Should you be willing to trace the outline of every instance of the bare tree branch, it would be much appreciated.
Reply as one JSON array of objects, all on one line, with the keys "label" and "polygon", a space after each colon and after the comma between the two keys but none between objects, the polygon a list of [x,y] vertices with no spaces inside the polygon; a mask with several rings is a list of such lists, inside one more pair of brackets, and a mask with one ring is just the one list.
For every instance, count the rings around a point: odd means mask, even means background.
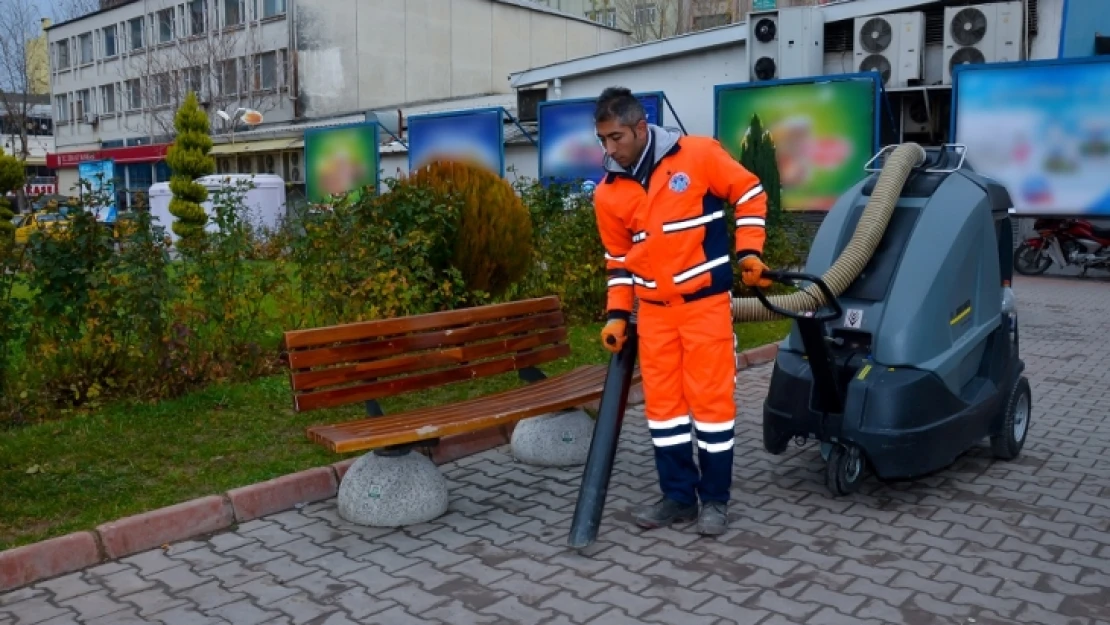
[{"label": "bare tree branch", "polygon": [[99,0],[51,0],[54,21],[58,23],[78,18],[100,9],[100,4]]},{"label": "bare tree branch", "polygon": [[[39,35],[40,23],[37,8],[32,0],[7,0],[0,14],[0,106],[2,113],[4,143],[10,143],[11,153],[25,163],[30,153],[29,132],[35,101],[32,82],[35,59],[27,53],[32,40]],[[23,204],[23,189],[19,189],[19,202]]]},{"label": "bare tree branch", "polygon": [[[123,124],[130,132],[169,139],[174,136],[174,116],[189,91],[196,92],[200,103],[207,110],[215,130],[224,130],[224,124],[215,111],[227,111],[231,116],[239,108],[252,109],[264,113],[280,105],[279,76],[288,76],[280,51],[264,51],[258,25],[237,26],[220,30],[201,28],[193,29],[192,16],[187,11],[182,21],[170,16],[164,22],[155,8],[155,24],[144,32],[154,41],[144,41],[142,49],[124,53],[118,66],[121,84],[118,101],[120,110],[127,111]],[[216,18],[213,8],[219,4],[209,3],[205,16],[207,26]],[[176,5],[167,0],[164,8],[171,9]]]},{"label": "bare tree branch", "polygon": [[593,11],[615,10],[617,27],[629,31],[634,42],[641,43],[679,35],[688,31],[688,5],[691,0],[591,0]]}]

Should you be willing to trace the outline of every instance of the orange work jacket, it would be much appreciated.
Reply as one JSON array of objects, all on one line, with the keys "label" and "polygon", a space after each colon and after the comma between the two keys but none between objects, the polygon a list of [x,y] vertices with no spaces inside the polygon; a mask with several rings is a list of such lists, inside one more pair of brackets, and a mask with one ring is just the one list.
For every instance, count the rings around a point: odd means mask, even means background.
[{"label": "orange work jacket", "polygon": [[[652,140],[647,157],[653,159],[654,167],[646,186],[607,156],[605,160],[606,175],[594,192],[595,215],[605,252],[608,280],[607,311],[610,318],[629,318],[634,295],[646,303],[676,305],[731,290],[734,278],[728,252],[735,249],[738,257],[761,255],[765,241],[766,197],[758,178],[734,159],[714,138],[681,135],[677,132],[649,124]],[[737,227],[733,249],[730,244],[725,219],[733,219]]]}]

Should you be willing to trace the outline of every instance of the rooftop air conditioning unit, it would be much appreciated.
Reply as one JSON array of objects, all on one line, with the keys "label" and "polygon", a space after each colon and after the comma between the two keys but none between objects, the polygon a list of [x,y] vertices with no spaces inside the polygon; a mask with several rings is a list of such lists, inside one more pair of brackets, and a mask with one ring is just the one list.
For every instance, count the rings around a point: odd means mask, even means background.
[{"label": "rooftop air conditioning unit", "polygon": [[854,55],[856,72],[879,71],[885,87],[903,87],[917,84],[922,78],[923,56],[925,45],[925,16],[923,12],[906,12],[899,13],[859,17],[854,20]]},{"label": "rooftop air conditioning unit", "polygon": [[1023,22],[1022,1],[1010,1],[966,6],[947,6],[944,10],[943,84],[951,84],[953,68],[962,64],[1002,63],[1023,60]]},{"label": "rooftop air conditioning unit", "polygon": [[773,11],[750,12],[747,16],[747,21],[749,32],[745,45],[747,56],[748,82],[756,82],[772,80],[780,78],[779,74],[778,11]]}]

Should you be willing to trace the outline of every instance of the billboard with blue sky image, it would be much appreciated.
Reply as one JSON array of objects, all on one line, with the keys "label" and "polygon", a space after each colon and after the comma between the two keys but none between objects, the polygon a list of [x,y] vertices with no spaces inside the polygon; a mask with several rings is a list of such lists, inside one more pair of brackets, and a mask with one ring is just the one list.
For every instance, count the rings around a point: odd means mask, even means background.
[{"label": "billboard with blue sky image", "polygon": [[1110,58],[1090,57],[1014,63],[959,66],[954,75],[952,126],[956,143],[967,145],[967,162],[979,173],[992,177],[1007,187],[1017,214],[1110,217],[1110,92]]},{"label": "billboard with blue sky image", "polygon": [[503,176],[505,166],[503,112],[501,108],[490,108],[421,115],[408,117],[408,151],[410,171],[437,160],[461,160],[475,163]]},{"label": "billboard with blue sky image", "polygon": [[[595,97],[578,99],[552,100],[542,102],[539,107],[539,176],[545,184],[567,184],[573,187],[582,184],[587,187],[597,184],[604,175],[602,163],[603,149],[597,137],[594,119]],[[650,123],[662,125],[664,100],[662,92],[636,94],[644,106]]]},{"label": "billboard with blue sky image", "polygon": [[117,218],[117,212],[115,192],[115,169],[113,160],[82,161],[78,166],[79,180],[83,183],[87,182],[89,186],[87,190],[82,183],[82,193],[88,193],[97,200],[104,200],[105,203],[90,202],[89,206],[96,214],[97,221],[108,223],[114,223]]}]

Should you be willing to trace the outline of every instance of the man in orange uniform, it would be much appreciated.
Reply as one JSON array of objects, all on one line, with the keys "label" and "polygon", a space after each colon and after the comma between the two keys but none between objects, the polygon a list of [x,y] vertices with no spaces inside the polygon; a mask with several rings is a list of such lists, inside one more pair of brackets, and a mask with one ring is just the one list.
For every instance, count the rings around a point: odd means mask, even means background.
[{"label": "man in orange uniform", "polygon": [[[641,103],[628,89],[612,87],[600,94],[595,111],[596,132],[604,147],[606,175],[594,192],[596,218],[604,248],[608,274],[607,312],[609,320],[602,333],[603,346],[615,353],[622,348],[635,297],[639,299],[638,316],[640,360],[647,415],[663,499],[632,511],[638,526],[657,527],[697,519],[700,534],[721,534],[727,529],[727,506],[730,496],[735,411],[735,343],[730,306],[733,279],[729,253],[738,253],[744,284],[769,286],[760,257],[765,239],[766,198],[758,178],[737,162],[713,138],[686,136],[648,123]],[[736,222],[735,247],[730,249],[726,218]],[[698,446],[698,465],[694,464],[693,443]]]}]

